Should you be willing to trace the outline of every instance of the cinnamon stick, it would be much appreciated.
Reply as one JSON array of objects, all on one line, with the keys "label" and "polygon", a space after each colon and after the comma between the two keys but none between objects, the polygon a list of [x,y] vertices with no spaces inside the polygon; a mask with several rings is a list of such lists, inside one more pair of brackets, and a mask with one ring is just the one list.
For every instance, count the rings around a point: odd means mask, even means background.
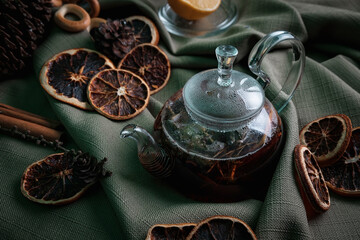
[{"label": "cinnamon stick", "polygon": [[24,111],[25,110],[18,109],[5,104],[0,104],[0,124],[1,128],[10,129],[14,128],[16,126],[19,131],[25,133],[29,131],[29,134],[38,137],[43,136],[46,140],[53,141],[58,140],[62,137],[63,133],[60,128],[61,128],[61,123],[57,121],[48,119],[38,115]]},{"label": "cinnamon stick", "polygon": [[60,122],[55,120],[51,120],[35,114],[16,108],[13,107],[2,103],[0,103],[0,110],[3,114],[26,121],[27,121],[51,128],[55,129],[56,128],[61,126]]}]

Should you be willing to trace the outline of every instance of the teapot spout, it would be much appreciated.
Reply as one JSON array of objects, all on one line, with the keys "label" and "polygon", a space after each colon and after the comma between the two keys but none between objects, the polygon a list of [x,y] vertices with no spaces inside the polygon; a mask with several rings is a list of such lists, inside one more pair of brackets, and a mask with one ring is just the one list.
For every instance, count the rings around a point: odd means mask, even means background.
[{"label": "teapot spout", "polygon": [[166,178],[172,175],[175,163],[175,160],[170,158],[162,148],[157,144],[152,136],[143,128],[134,124],[129,124],[124,127],[120,133],[120,138],[126,138],[128,137],[134,140],[137,144],[138,155],[140,162],[146,171],[147,171],[152,175],[157,178]]}]

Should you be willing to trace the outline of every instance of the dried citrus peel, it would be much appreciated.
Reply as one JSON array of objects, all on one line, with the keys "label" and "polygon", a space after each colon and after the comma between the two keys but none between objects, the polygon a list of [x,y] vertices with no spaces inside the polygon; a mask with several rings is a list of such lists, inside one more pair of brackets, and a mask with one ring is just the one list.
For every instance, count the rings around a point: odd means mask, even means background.
[{"label": "dried citrus peel", "polygon": [[41,85],[48,94],[56,99],[85,110],[92,110],[91,106],[88,102],[86,92],[88,83],[93,76],[102,70],[115,68],[112,62],[105,56],[93,50],[82,48],[75,49],[70,49],[59,53],[55,55],[44,64],[40,72],[40,76],[39,77]]},{"label": "dried citrus peel", "polygon": [[230,216],[213,216],[203,220],[199,223],[197,225],[189,234],[185,240],[197,240],[210,239],[206,236],[211,236],[215,239],[249,239],[256,240],[257,238],[255,234],[248,224],[238,218]]},{"label": "dried citrus peel", "polygon": [[360,196],[360,127],[358,127],[353,129],[351,138],[350,143],[347,148],[345,152],[339,160],[334,164],[330,166],[322,168],[322,171],[328,187],[335,192],[341,195],[346,196]]},{"label": "dried citrus peel", "polygon": [[150,90],[145,81],[138,76],[128,71],[119,69],[110,69],[99,72],[96,76],[94,76],[89,83],[87,94],[90,103],[94,108],[97,111],[108,118],[115,120],[124,120],[132,118],[141,113],[148,105],[150,96]]},{"label": "dried citrus peel", "polygon": [[142,78],[148,85],[150,90],[150,94],[156,93],[166,86],[170,78],[171,73],[171,69],[170,62],[166,54],[157,46],[148,43],[144,43],[139,45],[134,48],[128,53],[125,56],[119,63],[118,68],[127,70],[132,72]]},{"label": "dried citrus peel", "polygon": [[295,169],[296,171],[295,176],[299,186],[304,202],[307,213],[311,215],[314,213],[323,212],[329,209],[330,205],[330,197],[326,183],[319,166],[313,155],[307,147],[303,145],[296,145],[294,152]]},{"label": "dried citrus peel", "polygon": [[145,240],[169,239],[185,239],[196,225],[195,223],[180,223],[178,224],[157,224],[152,226],[148,231],[148,232],[147,236]]},{"label": "dried citrus peel", "polygon": [[151,20],[143,16],[132,16],[124,19],[108,19],[105,21],[99,18],[93,22],[88,29],[97,49],[113,60],[117,64],[129,52],[136,46],[143,43],[150,43],[156,45],[158,44],[160,36],[156,26]]},{"label": "dried citrus peel", "polygon": [[249,239],[256,240],[257,238],[255,234],[249,225],[240,219],[235,217],[229,216],[217,215],[204,219],[197,224],[193,223],[169,224],[158,224],[154,225],[149,229],[146,240],[153,240],[174,239],[193,240],[200,239],[198,240],[217,239],[219,240],[224,239]]},{"label": "dried citrus peel", "polygon": [[135,33],[136,45],[138,45],[144,43],[149,43],[155,45],[157,45],[159,41],[160,37],[158,30],[156,26],[149,18],[142,16],[135,15],[124,19],[126,20],[126,21],[131,23],[135,31],[133,32]]},{"label": "dried citrus peel", "polygon": [[342,156],[346,149],[350,141],[351,131],[352,127],[350,118],[343,114],[336,114],[334,115],[329,115],[312,121],[305,126],[300,132],[300,143],[307,146],[314,155],[318,163],[321,167],[328,166],[334,163]]},{"label": "dried citrus peel", "polygon": [[34,163],[27,167],[22,176],[21,181],[21,193],[30,200],[41,204],[54,205],[61,205],[70,203],[78,199],[92,185],[97,182],[99,178],[106,176],[110,173],[103,171],[103,165],[106,160],[104,158],[100,163],[93,157],[81,152],[75,154],[70,151],[65,153],[58,153],[50,155],[41,160]]}]

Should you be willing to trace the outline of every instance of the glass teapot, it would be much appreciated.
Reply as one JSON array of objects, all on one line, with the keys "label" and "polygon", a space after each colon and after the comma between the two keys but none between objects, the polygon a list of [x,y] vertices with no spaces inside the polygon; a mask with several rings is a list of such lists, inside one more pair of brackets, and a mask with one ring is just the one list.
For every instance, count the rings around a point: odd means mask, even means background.
[{"label": "glass teapot", "polygon": [[[200,72],[189,79],[184,87],[167,100],[157,117],[154,124],[154,138],[142,127],[132,124],[126,125],[119,135],[123,138],[130,137],[137,142],[139,159],[143,166],[150,174],[170,182],[189,197],[202,201],[223,202],[235,201],[251,197],[261,199],[266,191],[276,164],[277,156],[281,149],[284,134],[281,119],[278,114],[290,100],[301,79],[305,61],[305,54],[303,44],[292,34],[285,31],[278,31],[269,34],[262,38],[254,47],[249,56],[249,68],[259,78],[255,79],[246,74],[233,70],[233,64],[238,52],[235,47],[228,45],[219,46],[215,50],[218,62],[218,68]],[[272,102],[266,98],[264,90],[268,87],[271,82],[269,77],[260,67],[265,55],[273,48],[283,42],[291,44],[293,56],[291,62],[292,66],[285,82],[278,93],[272,96]]]}]

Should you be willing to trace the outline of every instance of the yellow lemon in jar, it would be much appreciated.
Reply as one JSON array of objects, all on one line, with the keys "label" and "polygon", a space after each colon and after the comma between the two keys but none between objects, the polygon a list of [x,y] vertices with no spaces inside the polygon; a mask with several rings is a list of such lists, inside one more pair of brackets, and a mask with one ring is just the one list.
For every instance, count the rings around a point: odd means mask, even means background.
[{"label": "yellow lemon in jar", "polygon": [[168,0],[168,2],[173,11],[181,17],[188,20],[197,20],[203,18],[216,11],[220,5],[221,1],[222,0]]}]

